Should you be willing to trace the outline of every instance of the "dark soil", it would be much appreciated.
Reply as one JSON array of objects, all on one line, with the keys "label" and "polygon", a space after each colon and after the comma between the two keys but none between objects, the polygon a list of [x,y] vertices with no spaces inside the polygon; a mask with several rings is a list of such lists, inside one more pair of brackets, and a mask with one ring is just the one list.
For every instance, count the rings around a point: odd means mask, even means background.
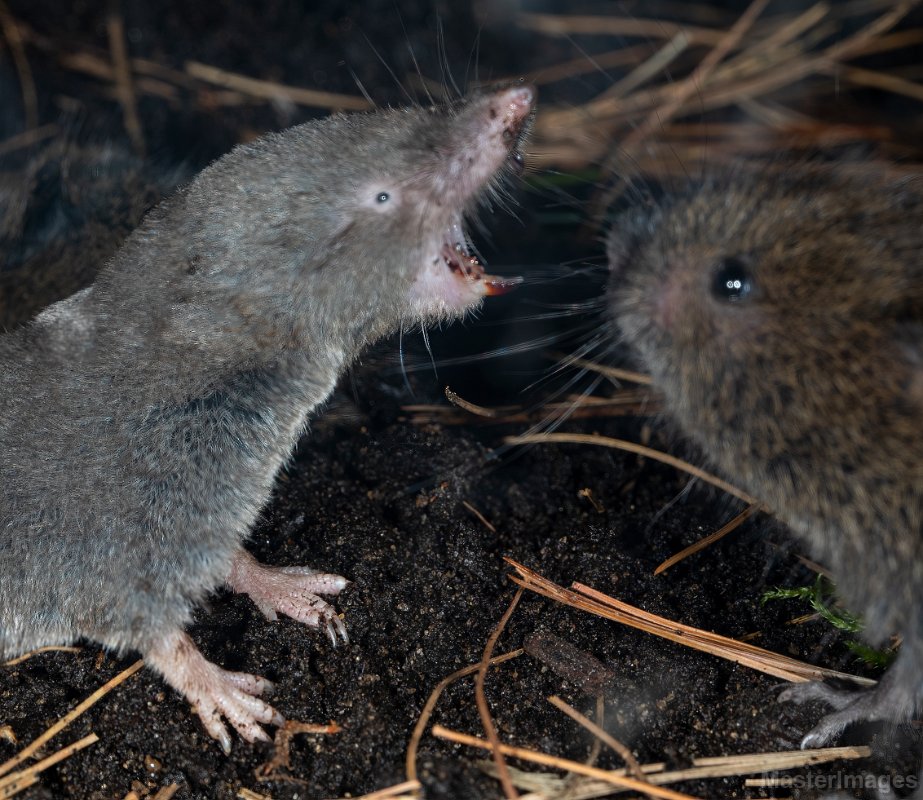
[{"label": "dark soil", "polygon": [[[764,516],[657,578],[651,572],[663,559],[719,527],[740,510],[740,503],[647,459],[592,446],[546,445],[516,450],[502,448],[503,436],[523,432],[528,424],[416,424],[404,405],[441,401],[446,384],[470,401],[492,404],[549,400],[575,373],[551,378],[542,347],[508,359],[470,357],[553,333],[571,347],[584,326],[597,331],[607,324],[599,309],[548,323],[529,319],[547,302],[567,303],[602,296],[602,270],[565,281],[564,262],[602,263],[596,243],[578,243],[578,212],[535,191],[525,193],[521,221],[495,215],[484,247],[493,270],[551,277],[515,295],[490,302],[482,319],[430,336],[438,376],[419,340],[403,342],[405,369],[398,367],[398,341],[383,342],[343,382],[327,414],[303,440],[251,540],[250,550],[270,565],[308,564],[354,581],[338,600],[351,641],[334,649],[324,635],[289,620],[267,623],[248,599],[220,592],[190,631],[208,658],[225,667],[264,675],[277,684],[273,704],[290,720],[339,723],[338,735],[298,735],[291,746],[290,780],[259,782],[254,772],[272,756],[272,747],[237,741],[229,758],[207,737],[185,702],[148,671],[142,671],[97,704],[48,746],[47,752],[95,731],[100,741],[48,771],[23,798],[121,798],[133,790],[143,798],[174,782],[180,798],[237,798],[243,788],[275,798],[353,797],[402,781],[409,734],[432,688],[445,676],[478,660],[515,591],[502,557],[509,556],[565,586],[575,579],[658,614],[831,668],[864,674],[840,636],[823,622],[787,623],[808,610],[796,604],[759,602],[765,589],[813,582],[783,527]],[[777,705],[778,680],[526,593],[497,644],[498,654],[530,643],[530,654],[493,669],[486,694],[503,740],[577,760],[587,759],[593,739],[546,701],[554,694],[594,717],[598,693],[605,697],[605,727],[640,758],[682,768],[694,757],[793,749],[822,710]],[[480,74],[508,74],[575,55],[565,40],[542,40],[542,47],[462,4],[320,3],[308,11],[289,3],[150,4],[131,2],[123,6],[133,54],[178,67],[189,58],[269,79],[356,93],[350,68],[379,101],[402,102],[401,92],[369,47],[366,35],[401,78],[414,70],[406,44],[412,44],[425,75],[439,78],[441,63],[463,77],[480,24]],[[104,205],[121,223],[90,230],[100,201],[90,192],[61,199],[65,179],[52,168],[35,181],[53,199],[32,209],[34,250],[4,251],[3,325],[71,290],[88,276],[60,277],[74,251],[106,252],[124,235],[125,223],[185,174],[251,133],[299,121],[310,112],[258,104],[216,111],[185,95],[175,107],[147,98],[140,107],[150,155],[120,190],[126,202]],[[66,137],[122,141],[119,113],[99,83],[62,67],[55,52],[106,51],[104,14],[91,3],[10,2],[12,13],[47,41],[45,50],[31,47],[43,121],[65,118]],[[136,658],[117,659],[89,643],[79,654],[51,653],[0,670],[0,727],[9,726],[20,744],[0,740],[1,763]],[[417,764],[427,797],[460,800],[500,797],[499,785],[477,766],[484,754],[424,736]],[[849,730],[842,743],[871,743],[872,759],[822,766],[801,776],[916,775],[922,750],[918,728],[880,726]],[[627,438],[700,461],[660,418],[601,417],[566,423],[566,429]],[[437,707],[434,722],[482,736],[470,677],[449,688]],[[674,787],[700,797],[767,796],[735,777]],[[16,75],[5,62],[0,84],[9,109],[19,108]],[[603,679],[588,683],[581,663],[604,664]],[[10,136],[22,128],[12,109],[0,126]],[[5,167],[14,180],[24,160],[21,153]],[[444,28],[445,54],[437,53],[437,18]],[[603,749],[598,766],[623,766]],[[776,793],[812,796],[810,786]],[[476,508],[496,530],[489,529],[464,503]]]}]

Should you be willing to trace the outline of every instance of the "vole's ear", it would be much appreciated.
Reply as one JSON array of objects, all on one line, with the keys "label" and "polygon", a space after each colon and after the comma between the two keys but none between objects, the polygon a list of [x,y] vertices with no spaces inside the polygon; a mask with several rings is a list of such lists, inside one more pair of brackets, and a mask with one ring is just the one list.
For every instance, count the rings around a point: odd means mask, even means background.
[{"label": "vole's ear", "polygon": [[646,232],[648,237],[657,224],[657,215],[651,211],[638,210],[633,212],[626,212],[616,217],[612,223],[606,238],[606,248],[610,272],[617,273],[622,271],[626,262],[633,254],[636,248],[639,237]]},{"label": "vole's ear", "polygon": [[631,250],[631,242],[634,237],[620,225],[625,221],[621,218],[617,218],[608,232],[606,239],[606,250],[609,268],[614,273],[621,272],[625,261]]}]

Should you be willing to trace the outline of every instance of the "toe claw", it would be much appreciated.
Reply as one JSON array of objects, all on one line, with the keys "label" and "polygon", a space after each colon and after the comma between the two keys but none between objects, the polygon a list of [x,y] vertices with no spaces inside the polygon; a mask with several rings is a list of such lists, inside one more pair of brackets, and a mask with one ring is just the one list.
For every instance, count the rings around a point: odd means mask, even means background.
[{"label": "toe claw", "polygon": [[800,749],[813,749],[827,746],[836,740],[848,726],[859,722],[882,721],[900,721],[906,714],[906,709],[912,706],[913,700],[909,699],[903,684],[891,678],[892,683],[887,683],[890,674],[874,689],[855,690],[836,688],[820,681],[795,684],[784,689],[778,696],[778,701],[795,703],[820,702],[832,709],[800,741]]},{"label": "toe claw", "polygon": [[307,625],[324,628],[334,648],[340,641],[349,642],[345,627],[330,604],[317,595],[336,595],[350,583],[344,577],[328,573],[322,573],[307,567],[268,567],[261,564],[242,549],[235,557],[229,580],[232,589],[248,594],[267,618],[274,621],[278,614],[284,614]]},{"label": "toe claw", "polygon": [[811,732],[810,732],[804,736],[799,744],[799,748],[802,750],[808,750],[815,749],[822,746],[822,742],[818,741],[817,737]]},{"label": "toe claw", "polygon": [[272,739],[264,729],[260,727],[255,727],[252,731],[252,736],[251,741],[255,742],[256,741],[268,743],[272,743]]},{"label": "toe claw", "polygon": [[265,679],[245,673],[229,672],[206,660],[186,634],[180,631],[169,635],[145,653],[147,662],[162,674],[168,683],[184,695],[200,718],[206,732],[215,739],[226,754],[230,754],[232,741],[225,720],[243,739],[250,741],[269,741],[269,736],[260,725],[266,724],[283,725],[285,720],[273,707],[261,699],[260,695],[272,689],[274,685]]},{"label": "toe claw", "polygon": [[340,638],[344,644],[349,644],[349,639],[348,632],[340,617],[335,615],[333,621]]}]

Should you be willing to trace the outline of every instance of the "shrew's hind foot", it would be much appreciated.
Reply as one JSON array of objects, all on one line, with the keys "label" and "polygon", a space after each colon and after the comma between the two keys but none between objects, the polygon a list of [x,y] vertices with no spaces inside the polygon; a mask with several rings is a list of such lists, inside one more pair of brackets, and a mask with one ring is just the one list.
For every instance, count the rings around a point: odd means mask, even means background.
[{"label": "shrew's hind foot", "polygon": [[344,625],[333,607],[317,595],[337,595],[350,583],[341,576],[319,572],[307,567],[267,567],[241,548],[235,556],[227,583],[233,591],[248,594],[260,610],[269,620],[276,620],[278,614],[283,614],[312,627],[324,627],[333,645],[337,645],[339,641],[348,642],[348,635]]},{"label": "shrew's hind foot", "polygon": [[200,718],[208,734],[217,740],[226,754],[231,751],[231,739],[222,717],[247,741],[271,741],[261,724],[284,725],[284,717],[259,696],[272,692],[273,684],[264,678],[248,674],[227,671],[208,661],[184,632],[178,631],[167,636],[156,646],[144,653],[146,663],[160,673],[168,684],[186,697]]}]

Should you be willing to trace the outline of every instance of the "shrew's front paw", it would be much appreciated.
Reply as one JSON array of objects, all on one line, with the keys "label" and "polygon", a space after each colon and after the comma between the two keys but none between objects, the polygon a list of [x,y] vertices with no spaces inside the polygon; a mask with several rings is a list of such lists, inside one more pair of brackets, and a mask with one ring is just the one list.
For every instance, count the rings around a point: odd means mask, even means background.
[{"label": "shrew's front paw", "polygon": [[316,571],[307,567],[269,567],[260,563],[242,548],[235,557],[227,584],[236,592],[248,594],[264,615],[271,620],[277,619],[277,614],[283,614],[313,627],[324,627],[335,647],[339,641],[348,642],[348,635],[345,627],[333,607],[317,595],[336,595],[350,583],[340,576]]}]

